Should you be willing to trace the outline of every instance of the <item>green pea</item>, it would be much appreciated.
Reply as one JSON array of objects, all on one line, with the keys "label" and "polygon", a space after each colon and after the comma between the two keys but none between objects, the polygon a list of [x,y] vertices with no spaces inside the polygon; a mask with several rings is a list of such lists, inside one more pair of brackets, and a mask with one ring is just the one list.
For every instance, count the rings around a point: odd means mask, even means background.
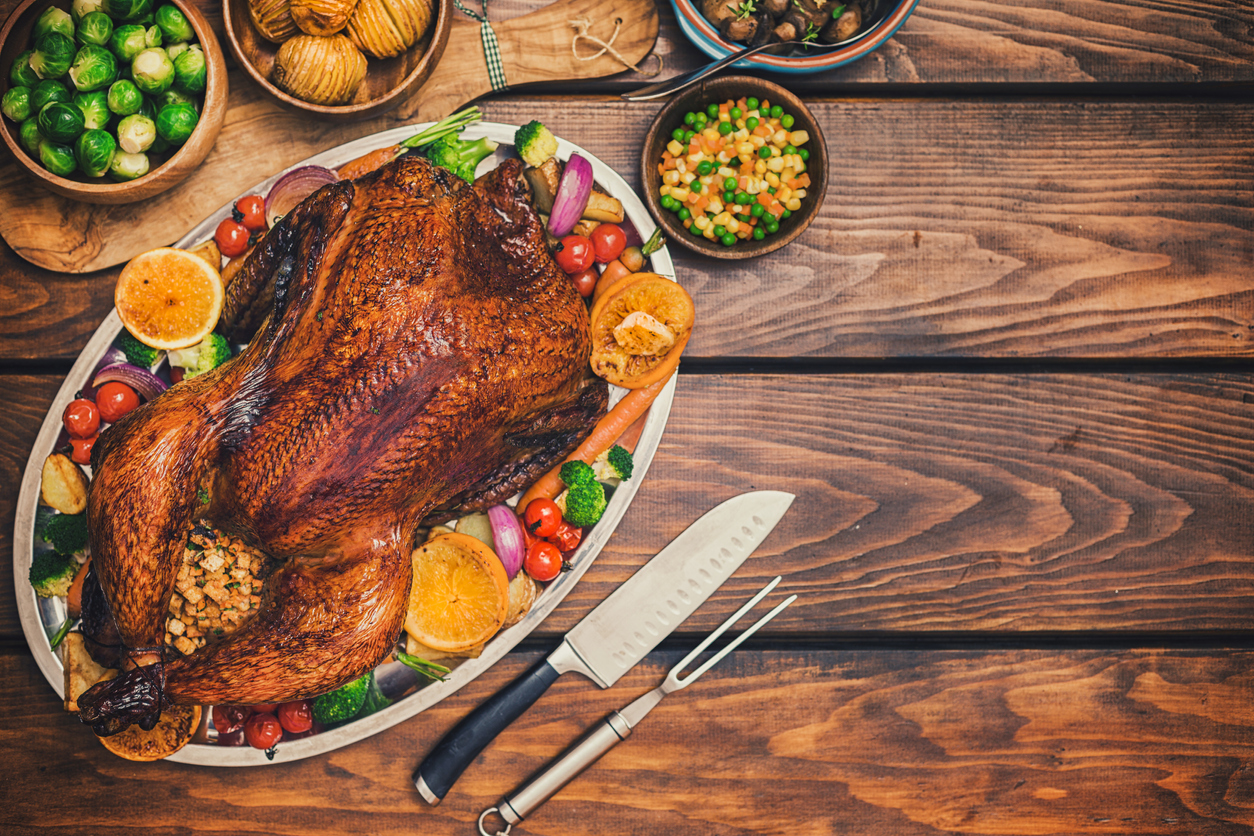
[{"label": "green pea", "polygon": [[765,213],[765,208],[759,203],[754,202],[750,210],[751,217],[759,218]]},{"label": "green pea", "polygon": [[780,217],[781,220],[789,218],[792,214],[790,210],[784,209]]},{"label": "green pea", "polygon": [[750,97],[746,99],[746,108],[751,111],[758,109],[759,104],[759,100],[755,97]]},{"label": "green pea", "polygon": [[675,141],[682,142],[684,138],[684,130],[681,128],[676,128],[672,133],[672,137]]},{"label": "green pea", "polygon": [[704,111],[697,111],[695,114],[695,119],[694,126],[699,128],[706,125],[708,121],[708,117]]},{"label": "green pea", "polygon": [[774,234],[778,232],[779,226],[778,222],[773,219],[767,221],[765,225],[767,234]]},{"label": "green pea", "polygon": [[659,202],[662,208],[669,211],[671,208],[672,198],[668,195],[662,195],[659,200]]},{"label": "green pea", "polygon": [[752,196],[743,192],[739,194],[738,193],[736,202],[740,205],[748,205],[753,203],[754,199]]},{"label": "green pea", "polygon": [[720,134],[725,136],[729,134],[734,130],[731,122],[721,121],[718,127],[718,131]]},{"label": "green pea", "polygon": [[729,112],[730,116],[733,121],[739,119],[743,116],[742,110],[738,107],[732,107]]},{"label": "green pea", "polygon": [[720,241],[724,247],[733,247],[737,241],[737,237],[731,233],[726,233],[720,236]]},{"label": "green pea", "polygon": [[709,119],[717,119],[719,115],[719,110],[718,105],[712,103],[705,109]]},{"label": "green pea", "polygon": [[691,218],[691,211],[685,206],[681,206],[677,212],[677,218],[682,222]]},{"label": "green pea", "polygon": [[779,105],[775,105],[771,107],[770,112],[770,117],[780,119],[783,115],[783,108]]},{"label": "green pea", "polygon": [[724,190],[730,191],[736,189],[737,185],[737,180],[733,177],[726,177],[723,183]]},{"label": "green pea", "polygon": [[697,237],[702,237],[703,231],[697,228],[698,227],[694,224],[688,228],[690,233]]},{"label": "green pea", "polygon": [[705,176],[710,174],[713,170],[713,165],[709,160],[704,160],[697,166],[697,171],[700,176]]},{"label": "green pea", "polygon": [[790,114],[785,114],[780,117],[781,125],[784,129],[791,130],[791,129],[795,123],[794,117]]},{"label": "green pea", "polygon": [[752,236],[755,240],[762,240],[766,237],[766,233],[761,226],[759,226],[754,228]]},{"label": "green pea", "polygon": [[684,120],[684,124],[690,126],[696,123],[696,114],[690,111],[685,114]]},{"label": "green pea", "polygon": [[751,221],[751,215],[747,213],[740,213],[737,217],[738,220],[743,223],[747,223]]},{"label": "green pea", "polygon": [[721,225],[716,225],[714,228],[714,235],[719,238],[723,237],[727,232],[725,227]]},{"label": "green pea", "polygon": [[768,190],[767,190],[770,195],[774,195],[777,193],[777,189],[774,187],[768,187]]},{"label": "green pea", "polygon": [[797,154],[798,150],[795,146],[790,144],[785,147],[783,153],[786,155],[790,155]]},{"label": "green pea", "polygon": [[725,191],[722,196],[724,204],[729,204],[734,202],[735,195],[734,192],[729,191]]},{"label": "green pea", "polygon": [[803,161],[808,161],[810,157],[810,153],[807,149],[801,148],[798,153]]},{"label": "green pea", "polygon": [[746,129],[751,131],[755,129],[760,123],[758,118],[750,116],[746,121]]},{"label": "green pea", "polygon": [[758,154],[760,158],[765,159],[772,157],[771,148],[769,145],[765,145],[759,149]]},{"label": "green pea", "polygon": [[691,142],[695,135],[695,132],[691,130],[684,131],[684,139],[681,141],[686,144]]}]

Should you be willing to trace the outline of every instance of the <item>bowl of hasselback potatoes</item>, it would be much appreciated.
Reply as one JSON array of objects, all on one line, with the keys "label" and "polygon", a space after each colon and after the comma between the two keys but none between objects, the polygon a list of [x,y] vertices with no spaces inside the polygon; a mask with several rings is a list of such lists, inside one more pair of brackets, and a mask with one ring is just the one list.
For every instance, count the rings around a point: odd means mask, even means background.
[{"label": "bowl of hasselback potatoes", "polygon": [[444,52],[451,24],[452,0],[224,0],[224,23],[230,49],[238,64],[271,96],[291,108],[333,120],[350,121],[369,118],[397,107],[423,84]]}]

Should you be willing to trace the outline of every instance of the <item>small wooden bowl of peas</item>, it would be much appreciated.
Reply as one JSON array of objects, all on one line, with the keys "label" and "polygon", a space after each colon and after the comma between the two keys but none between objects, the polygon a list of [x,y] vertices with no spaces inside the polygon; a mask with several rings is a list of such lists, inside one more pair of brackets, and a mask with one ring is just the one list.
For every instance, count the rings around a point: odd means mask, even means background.
[{"label": "small wooden bowl of peas", "polygon": [[719,259],[740,259],[768,254],[788,244],[805,230],[817,214],[826,191],[827,157],[824,137],[814,117],[799,98],[778,85],[748,76],[725,76],[688,89],[671,100],[656,117],[642,149],[641,168],[646,204],[672,241],[699,253]]}]

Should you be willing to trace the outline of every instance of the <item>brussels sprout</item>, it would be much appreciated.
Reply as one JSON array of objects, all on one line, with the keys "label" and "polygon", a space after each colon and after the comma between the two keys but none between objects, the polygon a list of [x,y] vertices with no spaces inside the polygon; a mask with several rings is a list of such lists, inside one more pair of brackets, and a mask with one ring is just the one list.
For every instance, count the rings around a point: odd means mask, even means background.
[{"label": "brussels sprout", "polygon": [[59,32],[72,40],[75,35],[73,21],[70,14],[54,6],[50,6],[38,18],[32,30],[32,40],[37,41],[49,32]]},{"label": "brussels sprout", "polygon": [[[175,67],[163,49],[155,48],[142,50],[131,63],[133,82],[142,92],[152,95],[159,94],[170,88],[175,79]],[[179,58],[186,58],[187,52]]]},{"label": "brussels sprout", "polygon": [[158,133],[148,151],[150,158],[154,155],[160,154],[165,152],[174,147]]},{"label": "brussels sprout", "polygon": [[53,31],[45,34],[36,41],[36,48],[30,59],[30,66],[41,79],[54,79],[66,74],[76,54],[76,48],[73,40],[60,32]]},{"label": "brussels sprout", "polygon": [[168,105],[182,103],[190,104],[200,113],[200,100],[196,97],[173,88],[163,93],[156,97],[158,111]]},{"label": "brussels sprout", "polygon": [[110,111],[121,116],[127,116],[139,112],[144,100],[142,95],[132,82],[124,79],[114,82],[110,87],[107,94],[107,104]]},{"label": "brussels sprout", "polygon": [[37,114],[43,107],[52,102],[67,102],[71,101],[71,95],[65,85],[53,78],[39,82],[31,91],[31,112]]},{"label": "brussels sprout", "polygon": [[138,54],[146,48],[145,35],[145,29],[139,25],[130,24],[116,27],[110,40],[109,47],[120,62],[129,65]]},{"label": "brussels sprout", "polygon": [[77,140],[74,147],[74,154],[79,168],[87,177],[101,177],[108,172],[116,149],[116,144],[112,136],[104,130],[95,129],[84,132]]},{"label": "brussels sprout", "polygon": [[177,103],[164,106],[160,111],[155,121],[156,129],[159,135],[174,145],[181,145],[188,139],[196,127],[199,116],[194,106],[187,103]]},{"label": "brussels sprout", "polygon": [[37,118],[40,131],[46,138],[55,143],[62,144],[72,143],[85,129],[85,118],[82,111],[72,103],[62,102],[53,102],[44,106],[39,112]]},{"label": "brussels sprout", "polygon": [[88,93],[79,93],[73,97],[72,103],[80,109],[84,114],[86,130],[104,129],[113,117],[107,103],[107,94],[103,89]]},{"label": "brussels sprout", "polygon": [[83,19],[89,14],[95,12],[103,12],[102,5],[102,0],[72,0],[71,9],[71,15],[76,24]]},{"label": "brussels sprout", "polygon": [[57,143],[45,138],[40,144],[38,149],[40,159],[45,168],[54,174],[64,177],[73,173],[76,168],[76,162],[72,148],[67,145]]},{"label": "brussels sprout", "polygon": [[156,136],[156,129],[153,120],[141,114],[133,114],[122,119],[118,127],[118,135],[119,145],[123,151],[134,154],[146,151],[151,147]]},{"label": "brussels sprout", "polygon": [[141,105],[138,113],[146,117],[151,120],[155,120],[158,109],[153,99],[147,96],[143,96]]},{"label": "brussels sprout", "polygon": [[154,24],[146,28],[145,33],[145,43],[148,48],[158,47],[162,46],[163,37],[161,29]]},{"label": "brussels sprout", "polygon": [[29,118],[32,114],[31,99],[31,89],[27,87],[14,87],[6,91],[0,103],[0,109],[7,118],[16,122],[21,122]]},{"label": "brussels sprout", "polygon": [[179,55],[183,54],[189,48],[189,44],[185,42],[180,42],[178,43],[170,44],[165,47],[168,56],[172,61],[176,61]]},{"label": "brussels sprout", "polygon": [[178,56],[174,63],[175,78],[174,84],[177,89],[190,94],[199,94],[204,92],[207,80],[207,71],[203,50],[198,46],[192,45],[184,52]]},{"label": "brussels sprout", "polygon": [[170,44],[192,41],[195,37],[195,32],[185,15],[176,7],[170,4],[163,4],[155,10],[155,21],[162,31],[166,42]]},{"label": "brussels sprout", "polygon": [[19,139],[21,144],[32,157],[37,157],[40,143],[45,139],[39,131],[36,117],[31,117],[23,122],[19,129]]},{"label": "brussels sprout", "polygon": [[118,150],[114,153],[109,169],[110,175],[117,180],[134,180],[147,174],[150,166],[149,159],[145,153],[129,153],[123,150]]},{"label": "brussels sprout", "polygon": [[24,86],[34,88],[41,80],[31,67],[29,62],[34,50],[29,50],[22,53],[15,59],[10,72],[10,82],[12,86]]},{"label": "brussels sprout", "polygon": [[107,48],[114,29],[112,20],[106,15],[101,12],[89,12],[80,22],[75,35],[80,44],[89,44]]},{"label": "brussels sprout", "polygon": [[102,0],[102,11],[116,20],[133,21],[143,17],[152,11],[152,0]]},{"label": "brussels sprout", "polygon": [[82,47],[69,71],[69,77],[79,92],[88,92],[106,87],[114,81],[117,70],[117,64],[114,55],[103,47],[87,44]]}]

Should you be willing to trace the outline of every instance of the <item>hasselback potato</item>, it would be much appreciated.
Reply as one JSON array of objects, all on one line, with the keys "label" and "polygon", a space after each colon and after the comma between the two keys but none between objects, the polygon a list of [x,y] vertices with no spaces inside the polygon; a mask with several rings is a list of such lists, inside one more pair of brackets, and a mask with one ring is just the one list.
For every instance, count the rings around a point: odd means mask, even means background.
[{"label": "hasselback potato", "polygon": [[356,6],[356,0],[291,0],[291,15],[297,26],[306,34],[320,36],[329,36],[339,32],[345,27]]},{"label": "hasselback potato", "polygon": [[347,27],[347,35],[360,49],[378,58],[396,57],[412,46],[424,34],[432,19],[432,4],[427,0],[360,0],[350,18]]},{"label": "hasselback potato", "polygon": [[326,37],[299,35],[285,42],[278,51],[273,77],[275,84],[292,95],[310,103],[326,105],[341,105],[351,100],[365,75],[367,62],[365,57],[346,36],[338,34]]},{"label": "hasselback potato", "polygon": [[280,44],[298,34],[299,30],[292,17],[290,0],[249,0],[249,14],[255,28],[262,37],[272,42]]}]

